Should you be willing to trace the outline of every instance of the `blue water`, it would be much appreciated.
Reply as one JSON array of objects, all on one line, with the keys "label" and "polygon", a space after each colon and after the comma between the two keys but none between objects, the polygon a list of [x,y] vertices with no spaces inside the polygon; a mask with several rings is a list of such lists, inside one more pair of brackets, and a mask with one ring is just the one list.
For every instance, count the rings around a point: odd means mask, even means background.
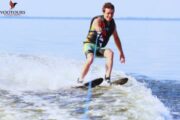
[{"label": "blue water", "polygon": [[[9,96],[12,100],[10,103],[21,106],[23,102],[12,103],[17,98],[23,100],[27,106],[32,106],[28,103],[38,104],[41,108],[37,114],[30,111],[30,114],[40,116],[39,119],[44,119],[48,116],[55,116],[54,120],[59,118],[48,110],[55,104],[62,107],[63,102],[66,105],[65,99],[61,99],[61,102],[56,99],[64,93],[64,96],[79,100],[76,94],[72,96],[72,90],[65,86],[66,84],[70,85],[73,80],[70,79],[78,77],[78,75],[85,57],[82,51],[82,43],[85,39],[89,28],[90,19],[75,19],[71,18],[63,19],[57,18],[59,19],[12,19],[6,18],[8,19],[0,19],[0,31],[1,35],[0,42],[0,72],[1,98],[5,101],[9,97],[2,97],[5,96]],[[180,119],[180,101],[180,90],[178,87],[180,84],[180,78],[179,74],[180,68],[180,53],[177,52],[180,46],[180,37],[179,33],[180,23],[178,19],[173,21],[169,20],[125,20],[117,19],[116,22],[117,28],[123,47],[126,58],[126,64],[124,65],[120,64],[118,52],[116,47],[112,38],[107,46],[114,50],[115,54],[113,73],[114,74],[120,71],[128,75],[127,76],[136,78],[135,82],[129,83],[122,91],[123,94],[133,95],[133,91],[134,89],[138,91],[138,87],[135,87],[138,81],[139,86],[143,86],[142,90],[150,89],[153,93],[148,95],[155,101],[155,95],[161,103],[155,102],[154,105],[157,105],[159,109],[168,109],[172,117],[176,120]],[[117,97],[113,97],[111,95],[119,96],[122,100],[121,93],[117,93],[117,89],[116,87],[106,93],[96,91],[95,94],[103,94],[103,96],[95,96],[93,99],[93,104],[97,104],[96,99],[103,100],[104,96],[112,97],[113,100],[117,102],[123,107],[119,102]],[[0,111],[6,111],[0,115],[0,118],[6,119],[2,116],[6,116],[10,118],[14,111],[18,113],[20,109],[25,110],[29,110],[21,107],[14,108],[11,106],[8,107],[1,105],[7,102],[0,102],[0,106],[4,109],[0,109]],[[82,113],[81,108],[79,108],[81,112],[68,112],[74,109],[73,104],[71,106],[67,106],[63,109],[55,108],[56,113],[63,113],[63,111],[73,115],[74,119],[81,117]],[[114,103],[114,111],[112,110],[112,116],[108,117],[100,114],[108,112],[99,110],[99,115],[90,115],[90,118],[105,119],[118,119],[116,106]],[[103,75],[105,59],[96,59],[94,63],[95,67],[91,69],[97,69],[98,74]],[[127,119],[131,119],[132,116],[139,116],[139,114],[134,114],[130,112],[120,112],[120,115]],[[47,97],[51,96],[47,102],[46,107],[47,111],[41,114],[41,111],[45,111],[42,105],[45,97]],[[148,108],[156,113],[154,108],[145,105],[140,107]],[[86,95],[85,91],[80,91],[84,100]],[[69,116],[60,116],[64,119],[65,118],[73,119]],[[12,89],[16,89],[18,93],[11,93]],[[25,92],[19,92],[19,85]],[[106,108],[104,104],[100,104],[98,107]],[[25,118],[29,115],[23,113],[24,116],[19,118]],[[141,108],[136,107],[132,110],[137,111]],[[37,92],[37,88],[43,90],[43,92]],[[63,90],[63,93],[59,94],[58,90]],[[146,116],[142,116],[142,120],[146,120]],[[34,111],[38,111],[33,104]],[[12,88],[6,89],[9,84]],[[142,93],[142,96],[146,96],[147,93]],[[25,100],[32,97],[29,102]],[[37,101],[42,98],[42,103]],[[128,96],[126,100],[132,100]],[[97,111],[93,111],[89,114],[93,114]],[[149,100],[147,103],[153,105]],[[51,92],[44,92],[48,89]],[[164,110],[160,110],[162,115]],[[159,104],[163,103],[164,107]],[[65,79],[70,81],[62,81]],[[21,97],[24,93],[25,97]],[[133,99],[137,99],[136,95]],[[31,94],[28,94],[29,89]],[[103,91],[103,87],[100,91]],[[54,104],[50,104],[52,101]],[[18,97],[13,97],[14,95]],[[106,99],[110,101],[111,99]],[[166,116],[164,120],[168,117]],[[30,117],[29,119],[34,119]]]},{"label": "blue water", "polygon": [[[178,71],[180,71],[180,58],[180,54],[178,51],[178,47],[180,46],[180,42],[178,41],[180,37],[178,30],[180,27],[180,21],[162,21],[136,20],[117,20],[116,22],[119,35],[122,40],[123,47],[126,57],[126,65],[119,64],[119,57],[115,46],[112,38],[111,38],[109,46],[116,52],[115,61],[115,67],[119,65],[118,69],[121,69],[126,72],[135,72],[160,79],[170,79],[179,80],[180,76],[178,75]],[[0,25],[1,23],[1,45],[0,47],[2,52],[8,52],[25,53],[58,55],[59,56],[63,55],[72,59],[84,59],[82,51],[82,42],[86,37],[89,26],[90,19],[74,19],[51,19],[44,20],[42,19],[2,19]]]}]

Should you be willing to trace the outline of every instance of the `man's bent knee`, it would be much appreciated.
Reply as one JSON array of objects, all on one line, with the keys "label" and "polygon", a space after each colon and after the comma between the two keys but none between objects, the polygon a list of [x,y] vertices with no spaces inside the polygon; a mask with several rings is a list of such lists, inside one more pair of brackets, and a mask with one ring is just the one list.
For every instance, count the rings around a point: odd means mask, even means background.
[{"label": "man's bent knee", "polygon": [[108,50],[105,50],[104,56],[107,58],[113,58],[114,54],[114,52],[110,49],[106,49]]}]

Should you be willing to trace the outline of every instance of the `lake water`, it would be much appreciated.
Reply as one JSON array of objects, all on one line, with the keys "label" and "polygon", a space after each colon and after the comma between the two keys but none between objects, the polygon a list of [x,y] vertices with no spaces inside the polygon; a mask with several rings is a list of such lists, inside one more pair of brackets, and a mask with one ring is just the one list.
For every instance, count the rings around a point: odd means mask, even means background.
[{"label": "lake water", "polygon": [[[118,52],[112,37],[107,47],[111,48],[115,52],[114,65],[112,76],[113,81],[119,77],[129,77],[128,83],[122,86],[113,86],[109,87],[101,86],[93,89],[91,100],[89,104],[89,109],[85,115],[84,110],[86,106],[87,90],[76,89],[72,88],[75,84],[85,58],[82,52],[82,43],[85,39],[89,28],[90,19],[80,19],[66,18],[46,19],[32,18],[20,19],[0,18],[0,32],[1,36],[0,41],[0,113],[0,119],[5,120],[20,120],[24,119],[29,120],[59,120],[64,119],[73,120],[82,119],[113,120],[176,120],[180,119],[180,90],[178,86],[180,85],[180,78],[179,74],[180,68],[180,53],[176,51],[180,48],[179,36],[180,20],[126,20],[116,19],[117,28],[123,47],[126,58],[126,64],[120,64]],[[104,69],[105,59],[96,58],[87,77],[89,79],[100,76],[104,77]]]}]

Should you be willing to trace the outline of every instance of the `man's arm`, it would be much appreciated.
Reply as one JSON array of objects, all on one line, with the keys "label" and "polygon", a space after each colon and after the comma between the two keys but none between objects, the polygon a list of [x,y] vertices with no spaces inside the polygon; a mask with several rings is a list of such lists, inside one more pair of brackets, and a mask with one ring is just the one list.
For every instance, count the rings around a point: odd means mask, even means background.
[{"label": "man's arm", "polygon": [[122,47],[120,39],[117,32],[116,27],[113,33],[114,40],[117,47],[119,51],[120,57],[120,59],[121,63],[125,63],[125,58]]},{"label": "man's arm", "polygon": [[101,23],[102,22],[101,18],[97,17],[99,18],[97,18],[94,20],[92,25],[95,30],[95,31],[100,32],[102,32]]}]

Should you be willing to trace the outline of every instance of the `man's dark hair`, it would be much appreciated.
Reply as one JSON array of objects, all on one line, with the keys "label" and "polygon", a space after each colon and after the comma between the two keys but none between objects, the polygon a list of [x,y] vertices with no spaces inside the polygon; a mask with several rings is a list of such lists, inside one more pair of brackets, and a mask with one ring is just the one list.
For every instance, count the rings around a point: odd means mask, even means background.
[{"label": "man's dark hair", "polygon": [[114,10],[115,9],[113,4],[109,2],[108,2],[104,4],[102,10],[104,13],[105,11],[105,9],[108,8]]}]

